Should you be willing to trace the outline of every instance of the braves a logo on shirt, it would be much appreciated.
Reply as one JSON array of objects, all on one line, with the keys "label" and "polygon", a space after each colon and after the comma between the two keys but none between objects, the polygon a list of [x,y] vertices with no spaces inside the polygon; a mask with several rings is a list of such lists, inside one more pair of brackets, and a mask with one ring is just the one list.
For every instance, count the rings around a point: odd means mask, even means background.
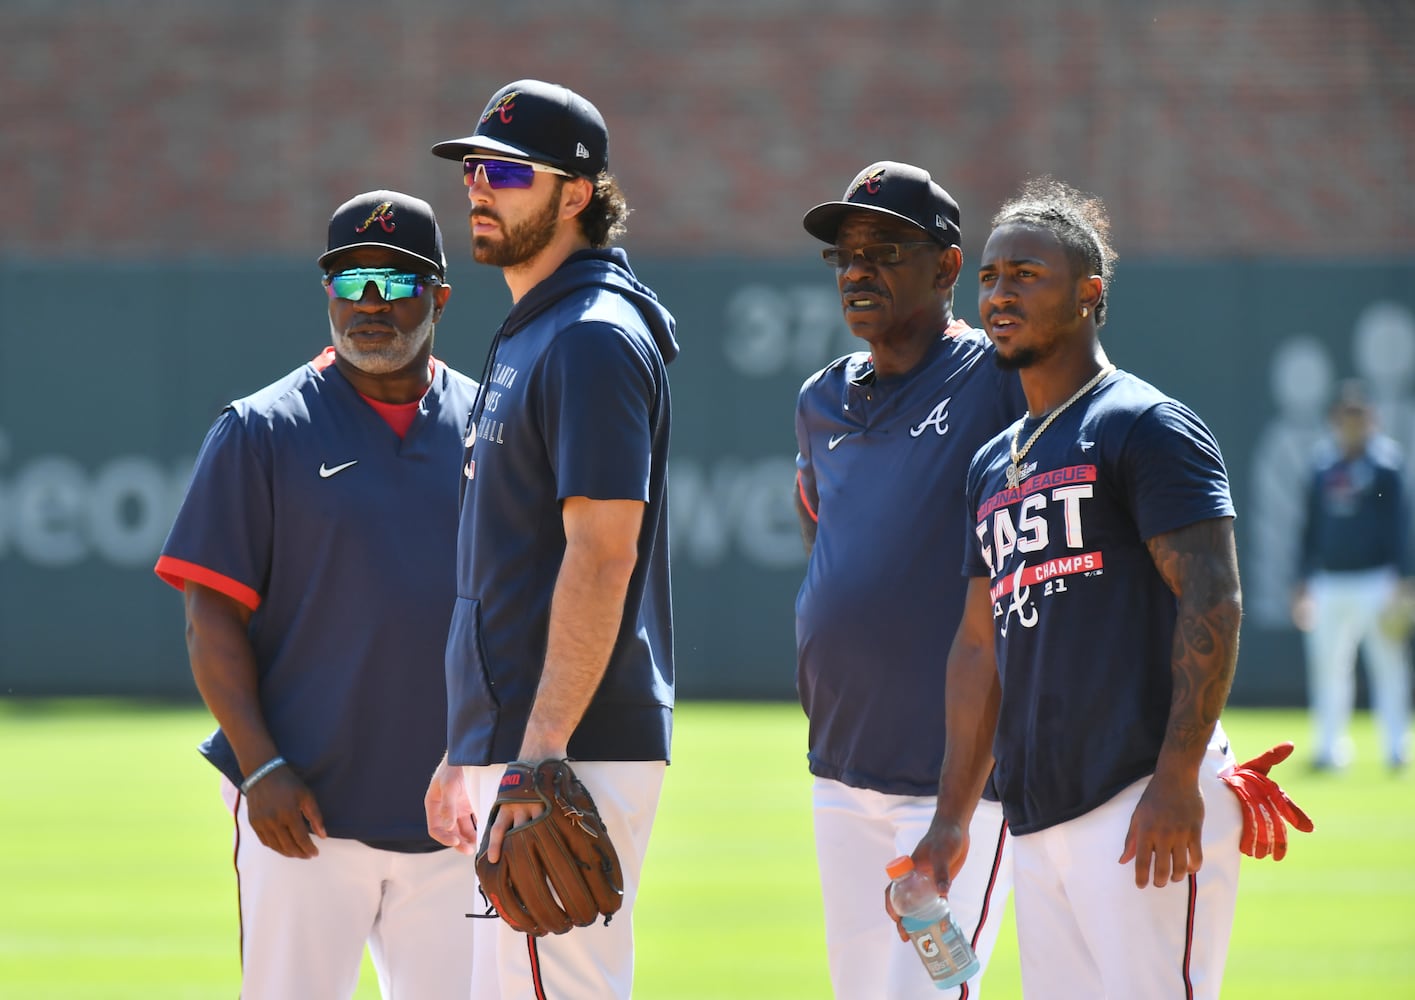
[{"label": "braves a logo on shirt", "polygon": [[385,233],[391,233],[395,230],[396,224],[393,220],[394,208],[391,202],[385,201],[376,207],[360,226],[356,227],[355,232],[361,234],[367,231],[377,221]]},{"label": "braves a logo on shirt", "polygon": [[938,435],[942,436],[948,432],[949,428],[948,417],[948,407],[951,401],[951,396],[945,398],[935,405],[926,418],[917,425],[910,428],[909,432],[912,437],[916,438],[923,434],[926,428],[932,426]]},{"label": "braves a logo on shirt", "polygon": [[503,124],[510,124],[512,120],[512,112],[514,108],[514,100],[519,96],[519,92],[511,92],[501,98],[484,113],[480,120],[480,124],[485,124],[495,113]]},{"label": "braves a logo on shirt", "polygon": [[[1098,574],[1104,567],[1103,555],[1099,550],[1087,551],[1083,514],[1086,501],[1094,497],[1097,468],[1091,465],[1066,467],[1031,476],[1014,489],[1005,489],[986,500],[977,511],[976,533],[993,578],[990,594],[1000,634],[1006,638],[1014,613],[1020,626],[1034,629],[1040,616],[1032,590],[1040,586],[1042,598],[1067,592],[1069,577]],[[1051,521],[1046,514],[1059,506],[1064,554],[1029,564],[1025,556],[1043,553],[1053,546]],[[1005,568],[1015,553],[1024,556],[1014,569]]]},{"label": "braves a logo on shirt", "polygon": [[[1002,621],[999,627],[1000,634],[1005,638],[1008,633],[1008,623],[1013,612],[1016,612],[1018,621],[1023,627],[1032,628],[1037,624],[1039,613],[1034,603],[1030,601],[1031,586],[1024,586],[1022,582],[1026,574],[1027,566],[1024,561],[1011,576],[1010,598],[1008,606],[1002,616]],[[994,595],[994,617],[998,617],[998,611],[1001,607],[997,592],[1004,590],[1001,586],[993,587]]]},{"label": "braves a logo on shirt", "polygon": [[873,196],[879,194],[886,169],[882,167],[872,171],[858,176],[851,186],[845,198],[848,202],[863,185],[866,193]]}]

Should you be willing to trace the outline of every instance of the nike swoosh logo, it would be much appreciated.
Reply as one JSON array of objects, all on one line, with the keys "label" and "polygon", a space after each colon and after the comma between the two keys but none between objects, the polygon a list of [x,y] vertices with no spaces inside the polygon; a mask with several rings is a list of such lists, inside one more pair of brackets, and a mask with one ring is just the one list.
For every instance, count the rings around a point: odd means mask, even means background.
[{"label": "nike swoosh logo", "polygon": [[357,464],[358,460],[354,460],[332,467],[328,467],[322,463],[318,471],[321,478],[328,478],[340,472]]},{"label": "nike swoosh logo", "polygon": [[828,450],[833,451],[837,446],[841,442],[853,432],[846,432],[838,435],[832,435],[828,442]]}]

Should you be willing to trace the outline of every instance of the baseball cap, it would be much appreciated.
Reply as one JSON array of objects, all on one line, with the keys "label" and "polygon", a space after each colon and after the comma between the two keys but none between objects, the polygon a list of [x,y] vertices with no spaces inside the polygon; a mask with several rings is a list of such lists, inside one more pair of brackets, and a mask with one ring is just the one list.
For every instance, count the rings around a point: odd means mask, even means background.
[{"label": "baseball cap", "polygon": [[563,86],[527,78],[507,85],[495,93],[487,105],[473,134],[464,138],[442,141],[432,146],[432,152],[439,157],[456,160],[478,153],[527,159],[556,167],[579,176],[593,177],[607,169],[608,138],[606,125],[599,111],[585,98]]},{"label": "baseball cap", "polygon": [[327,249],[316,261],[322,269],[339,253],[361,247],[378,247],[396,251],[432,269],[439,278],[445,277],[446,263],[441,232],[432,209],[427,202],[395,191],[377,190],[355,196],[337,209],[329,221]]},{"label": "baseball cap", "polygon": [[1336,396],[1331,405],[1330,410],[1333,415],[1369,415],[1372,411],[1371,404],[1361,381],[1357,379],[1345,379],[1338,384]]},{"label": "baseball cap", "polygon": [[843,219],[852,211],[871,211],[900,218],[920,228],[943,246],[959,246],[961,241],[960,214],[956,201],[922,168],[894,161],[879,161],[863,169],[847,187],[843,200],[823,203],[811,208],[803,217],[803,225],[807,232],[826,243],[833,243]]}]

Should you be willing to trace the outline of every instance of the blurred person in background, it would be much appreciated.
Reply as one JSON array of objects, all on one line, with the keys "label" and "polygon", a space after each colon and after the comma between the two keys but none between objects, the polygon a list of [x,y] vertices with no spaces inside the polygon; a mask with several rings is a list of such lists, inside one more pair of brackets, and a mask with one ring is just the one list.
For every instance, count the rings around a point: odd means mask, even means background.
[{"label": "blurred person in background", "polygon": [[1410,506],[1399,445],[1377,431],[1375,412],[1359,380],[1343,381],[1329,413],[1333,439],[1318,453],[1309,483],[1300,552],[1300,576],[1293,599],[1293,622],[1304,631],[1308,688],[1315,744],[1312,766],[1318,770],[1343,769],[1354,758],[1349,727],[1355,701],[1355,665],[1359,648],[1366,670],[1388,767],[1403,772],[1410,760],[1410,669],[1409,640],[1415,595],[1409,546]]},{"label": "blurred person in background", "polygon": [[[869,349],[846,355],[807,379],[798,397],[796,506],[809,559],[796,607],[799,697],[808,717],[815,834],[831,981],[838,998],[976,997],[982,972],[945,994],[935,989],[912,947],[878,911],[888,862],[913,850],[931,820],[944,745],[944,653],[954,635],[964,604],[965,474],[974,452],[1024,411],[1026,403],[1016,374],[999,370],[987,336],[953,315],[953,293],[963,265],[958,205],[927,171],[912,165],[882,160],[863,169],[847,187],[843,200],[816,205],[802,219],[806,230],[825,244],[823,256],[835,275],[846,324]],[[996,795],[988,791],[969,828],[975,850],[949,897],[954,917],[987,967],[1012,882],[1010,841]]]},{"label": "blurred person in background", "polygon": [[243,996],[268,1000],[351,997],[367,944],[384,997],[467,1000],[472,975],[468,913],[476,898],[475,881],[463,858],[432,840],[426,828],[421,794],[442,752],[446,713],[443,652],[455,594],[455,540],[462,434],[477,384],[432,356],[434,332],[449,299],[441,232],[428,203],[393,191],[372,191],[345,202],[329,221],[327,249],[320,257],[332,346],[278,381],[224,408],[205,438],[189,488],[155,568],[158,576],[184,593],[188,652],[196,685],[220,727],[199,749],[219,771],[234,825]]}]

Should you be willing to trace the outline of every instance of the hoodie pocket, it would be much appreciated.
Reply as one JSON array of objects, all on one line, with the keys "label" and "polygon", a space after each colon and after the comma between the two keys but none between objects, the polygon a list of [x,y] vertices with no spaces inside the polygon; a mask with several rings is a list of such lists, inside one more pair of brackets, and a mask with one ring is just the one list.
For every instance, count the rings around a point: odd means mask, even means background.
[{"label": "hoodie pocket", "polygon": [[448,694],[449,721],[448,748],[467,748],[473,745],[489,743],[496,727],[500,706],[494,684],[490,676],[482,640],[479,601],[458,597],[455,604],[449,631],[445,668]]}]

